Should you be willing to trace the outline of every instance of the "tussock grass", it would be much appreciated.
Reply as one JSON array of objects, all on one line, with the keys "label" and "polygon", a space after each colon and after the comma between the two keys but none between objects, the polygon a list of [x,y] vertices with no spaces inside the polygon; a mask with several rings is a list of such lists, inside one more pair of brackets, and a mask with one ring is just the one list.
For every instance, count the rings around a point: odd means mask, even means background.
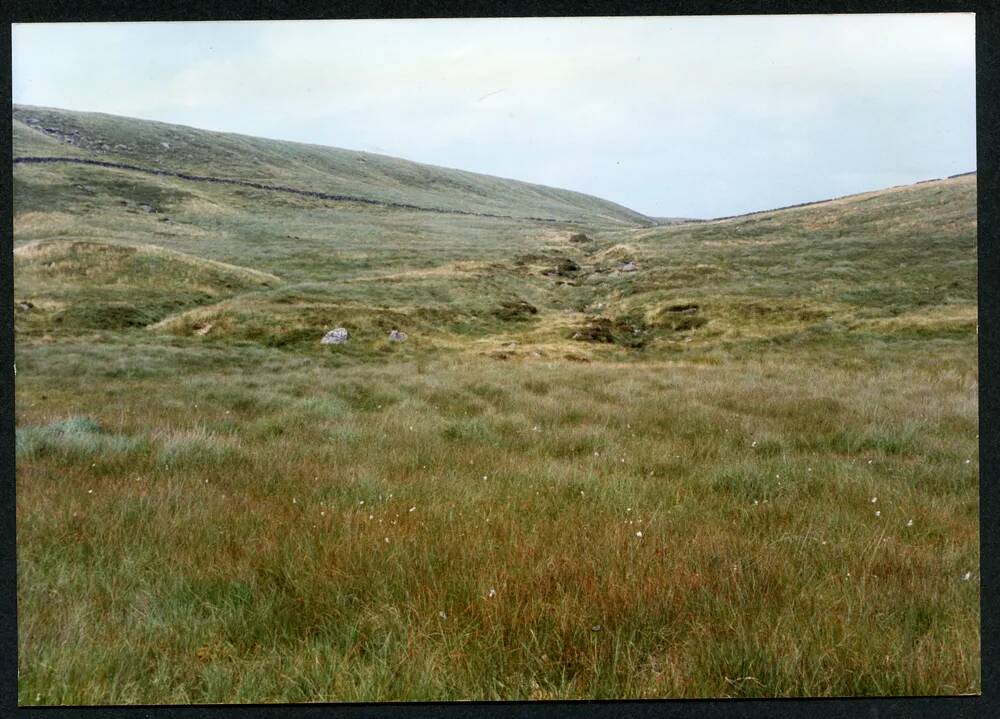
[{"label": "tussock grass", "polygon": [[106,432],[90,417],[72,417],[67,419],[53,422],[41,426],[18,428],[16,435],[16,456],[21,459],[29,459],[49,455],[56,455],[74,460],[101,455],[131,452],[143,447],[142,443],[131,438]]},{"label": "tussock grass", "polygon": [[[23,603],[21,698],[66,702],[677,696],[746,696],[976,691],[978,676],[977,582],[961,578],[977,567],[975,422],[954,426],[954,412],[974,413],[974,368],[944,380],[912,368],[878,380],[827,367],[822,387],[809,382],[816,365],[760,360],[721,367],[669,365],[622,369],[559,363],[544,371],[494,363],[440,365],[422,376],[400,367],[346,369],[333,376],[316,367],[285,370],[280,415],[261,415],[253,403],[205,401],[201,381],[157,386],[112,408],[125,430],[159,447],[125,473],[75,464],[70,454],[39,454],[20,468],[19,511],[27,523],[21,538]],[[215,373],[211,384],[239,398],[239,377]],[[933,387],[935,402],[914,403],[910,387]],[[53,555],[68,530],[80,548]],[[62,476],[59,496],[46,492],[46,476]],[[150,430],[150,418],[178,429],[167,435]],[[104,386],[127,398],[123,378]],[[887,384],[898,390],[873,397],[867,390]],[[294,398],[299,383],[312,387],[308,398]],[[825,422],[806,428],[801,418],[821,416]],[[84,565],[74,558],[84,550],[97,559]],[[544,380],[545,394],[526,390]]]}]

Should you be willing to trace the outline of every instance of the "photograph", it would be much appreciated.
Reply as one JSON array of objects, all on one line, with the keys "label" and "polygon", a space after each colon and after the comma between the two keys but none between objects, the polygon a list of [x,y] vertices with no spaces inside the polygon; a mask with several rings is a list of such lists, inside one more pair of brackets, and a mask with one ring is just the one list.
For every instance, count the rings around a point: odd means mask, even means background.
[{"label": "photograph", "polygon": [[13,391],[11,537],[16,537],[16,699],[20,707],[981,696],[983,687],[981,640],[976,15],[970,12],[35,22],[11,23]]}]

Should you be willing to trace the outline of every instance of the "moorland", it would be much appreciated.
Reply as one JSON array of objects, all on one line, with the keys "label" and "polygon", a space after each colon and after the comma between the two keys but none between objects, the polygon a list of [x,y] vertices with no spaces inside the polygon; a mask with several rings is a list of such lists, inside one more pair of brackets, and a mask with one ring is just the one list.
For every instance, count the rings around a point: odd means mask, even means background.
[{"label": "moorland", "polygon": [[[954,694],[980,691],[976,246],[976,175],[971,174],[709,222],[654,218],[587,195],[359,152],[240,136],[113,116],[16,105],[13,116],[18,639],[20,704],[85,704]],[[349,331],[344,344],[320,344],[334,327]]]}]

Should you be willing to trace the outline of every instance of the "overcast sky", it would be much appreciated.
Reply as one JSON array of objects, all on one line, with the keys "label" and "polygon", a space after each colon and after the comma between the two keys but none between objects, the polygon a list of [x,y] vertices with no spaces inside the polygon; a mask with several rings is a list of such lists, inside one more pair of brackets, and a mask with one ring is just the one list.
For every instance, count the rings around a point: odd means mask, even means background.
[{"label": "overcast sky", "polygon": [[975,94],[974,17],[970,14],[653,18],[322,21],[178,23],[18,24],[13,27],[13,102],[126,115],[211,129],[357,149],[587,192],[657,216],[711,217],[779,206],[975,170]]}]

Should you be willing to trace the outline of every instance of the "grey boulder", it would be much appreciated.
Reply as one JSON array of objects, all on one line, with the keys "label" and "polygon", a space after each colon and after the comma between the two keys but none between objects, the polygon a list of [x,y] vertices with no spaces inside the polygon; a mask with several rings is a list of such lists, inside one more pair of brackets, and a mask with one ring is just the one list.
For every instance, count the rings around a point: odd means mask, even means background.
[{"label": "grey boulder", "polygon": [[342,344],[347,342],[348,338],[348,332],[346,328],[335,328],[325,334],[321,340],[321,344]]}]

